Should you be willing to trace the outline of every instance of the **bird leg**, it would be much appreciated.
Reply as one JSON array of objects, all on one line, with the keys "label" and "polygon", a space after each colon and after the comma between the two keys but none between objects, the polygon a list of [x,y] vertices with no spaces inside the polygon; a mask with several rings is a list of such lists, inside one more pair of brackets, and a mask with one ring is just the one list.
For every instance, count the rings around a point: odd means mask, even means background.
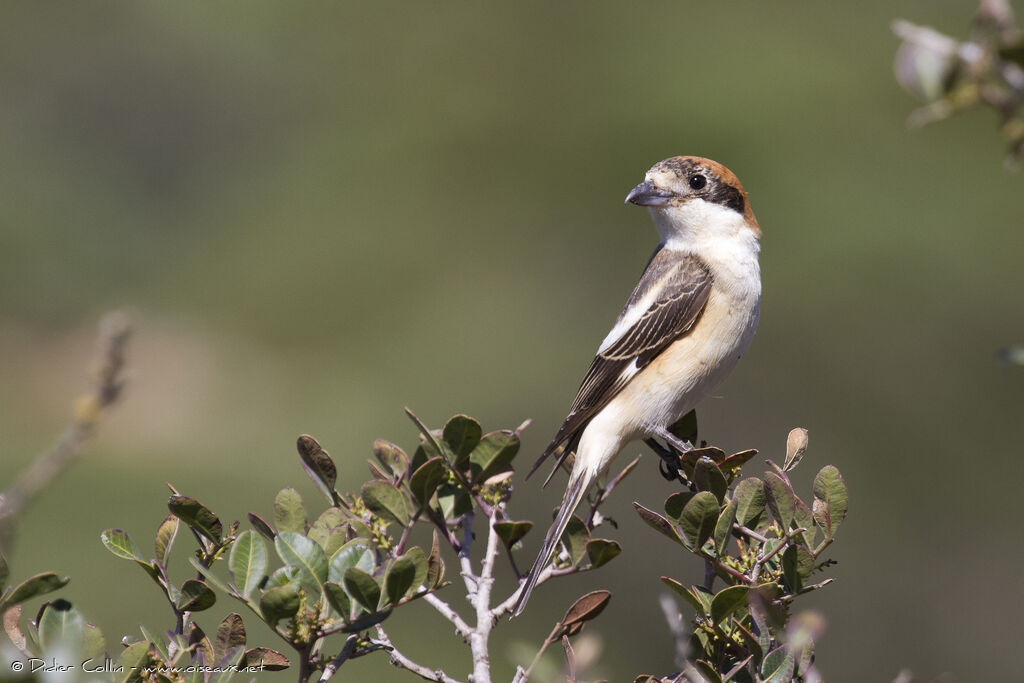
[{"label": "bird leg", "polygon": [[679,470],[679,458],[688,451],[692,451],[693,447],[689,441],[684,441],[666,429],[654,430],[657,435],[665,439],[669,446],[667,447],[655,441],[653,436],[649,436],[643,440],[657,456],[663,460],[658,463],[658,470],[668,481],[678,481],[686,485],[690,484]]}]

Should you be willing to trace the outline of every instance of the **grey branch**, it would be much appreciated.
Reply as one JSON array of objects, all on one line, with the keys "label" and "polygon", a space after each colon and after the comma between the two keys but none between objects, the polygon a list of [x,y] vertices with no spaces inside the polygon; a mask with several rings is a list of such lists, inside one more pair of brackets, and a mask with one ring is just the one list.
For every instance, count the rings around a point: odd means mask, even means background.
[{"label": "grey branch", "polygon": [[9,545],[19,516],[28,504],[79,455],[85,442],[94,432],[97,424],[105,409],[118,400],[124,385],[123,372],[125,361],[125,351],[132,328],[127,315],[121,312],[113,312],[104,316],[100,322],[96,353],[92,368],[93,380],[90,390],[76,400],[71,421],[55,445],[36,459],[0,497],[0,551],[5,551]]},{"label": "grey branch", "polygon": [[372,641],[389,652],[390,662],[395,666],[409,671],[416,674],[426,680],[442,683],[461,683],[456,679],[451,677],[441,670],[433,670],[411,660],[394,647],[390,639],[379,624],[376,628],[377,638]]}]

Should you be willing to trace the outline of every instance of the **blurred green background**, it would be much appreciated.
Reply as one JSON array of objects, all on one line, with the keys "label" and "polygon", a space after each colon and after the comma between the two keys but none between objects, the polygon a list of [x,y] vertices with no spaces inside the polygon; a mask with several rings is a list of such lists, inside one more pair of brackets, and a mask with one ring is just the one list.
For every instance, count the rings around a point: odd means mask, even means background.
[{"label": "blurred green background", "polygon": [[[115,640],[141,623],[165,629],[169,614],[145,574],[101,548],[101,529],[124,527],[145,547],[165,513],[166,480],[233,520],[252,510],[268,515],[277,489],[296,484],[314,509],[319,502],[295,458],[294,436],[314,433],[342,465],[341,480],[359,486],[375,437],[415,444],[405,404],[434,426],[455,412],[471,413],[492,430],[535,419],[525,438],[524,464],[543,448],[564,414],[585,368],[637,278],[657,238],[646,212],[621,202],[651,164],[673,154],[699,154],[724,162],[742,179],[764,231],[762,261],[765,298],[760,330],[750,353],[700,413],[702,437],[727,449],[756,447],[777,460],[791,426],[808,427],[812,446],[796,477],[803,494],[820,465],[837,464],[852,490],[851,513],[834,548],[837,584],[804,600],[828,617],[817,663],[829,681],[889,681],[902,668],[976,681],[1012,678],[1024,593],[1018,502],[1024,371],[994,362],[995,348],[1024,340],[1021,177],[1005,172],[995,117],[981,112],[910,132],[904,118],[916,104],[893,81],[891,19],[902,17],[964,36],[974,4],[922,1],[861,3],[155,3],[4,3],[0,8],[0,422],[3,486],[56,436],[81,388],[98,313],[125,304],[138,314],[129,391],[81,460],[29,510],[12,561],[15,577],[53,568],[74,578],[64,593]],[[618,681],[673,669],[671,640],[657,605],[661,573],[697,582],[703,571],[635,518],[630,500],[658,507],[671,490],[650,458],[609,505],[628,557],[586,577],[542,586],[528,613],[493,634],[497,679],[508,678],[522,648],[531,653],[574,597],[594,586],[613,590],[610,608],[587,632],[605,651],[591,675]],[[423,604],[392,634],[406,654],[465,678],[468,657],[446,623]],[[561,491],[520,484],[513,506],[519,517],[545,518]],[[351,679],[405,680],[379,656],[353,662]],[[531,537],[521,555],[527,565],[541,538]],[[212,612],[238,608],[224,599]]]}]

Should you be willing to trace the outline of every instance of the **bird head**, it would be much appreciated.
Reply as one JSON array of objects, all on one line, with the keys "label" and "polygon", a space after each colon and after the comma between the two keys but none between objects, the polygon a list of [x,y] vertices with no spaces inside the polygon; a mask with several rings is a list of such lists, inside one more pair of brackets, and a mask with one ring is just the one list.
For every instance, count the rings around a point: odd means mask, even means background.
[{"label": "bird head", "polygon": [[756,238],[760,237],[761,231],[739,179],[726,167],[709,159],[691,156],[677,156],[658,162],[645,174],[645,180],[630,191],[625,202],[648,207],[664,241],[683,235],[728,237],[732,233],[747,230]]}]

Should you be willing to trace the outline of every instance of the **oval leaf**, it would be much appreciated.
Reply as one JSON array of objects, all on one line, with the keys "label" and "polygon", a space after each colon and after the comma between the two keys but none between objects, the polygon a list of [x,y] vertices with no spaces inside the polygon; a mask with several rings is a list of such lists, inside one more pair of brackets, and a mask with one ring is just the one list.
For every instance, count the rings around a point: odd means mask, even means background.
[{"label": "oval leaf", "polygon": [[783,467],[784,471],[788,472],[795,468],[803,457],[806,451],[808,444],[808,431],[803,428],[795,428],[789,432],[787,439],[786,455]]},{"label": "oval leaf", "polygon": [[449,419],[442,430],[442,439],[452,454],[457,465],[461,464],[465,461],[476,446],[480,443],[482,432],[480,424],[473,418],[460,414]]},{"label": "oval leaf", "polygon": [[814,507],[814,518],[824,531],[827,538],[832,538],[848,512],[848,489],[838,469],[831,464],[821,469],[814,479],[813,490],[815,498]]},{"label": "oval leaf", "polygon": [[622,552],[621,546],[617,542],[599,538],[590,540],[586,546],[586,552],[592,567],[595,568],[602,566],[616,557]]},{"label": "oval leaf", "polygon": [[290,662],[284,654],[268,648],[256,647],[245,651],[244,662],[245,666],[256,668],[262,671],[277,671],[285,669],[290,666]]},{"label": "oval leaf", "polygon": [[324,593],[330,606],[344,619],[349,620],[351,613],[351,601],[344,589],[340,584],[329,581],[324,584]]},{"label": "oval leaf", "polygon": [[416,566],[412,559],[402,556],[395,560],[388,569],[383,580],[386,598],[389,604],[396,605],[413,586],[416,574]]},{"label": "oval leaf", "polygon": [[485,481],[498,474],[507,470],[520,447],[520,440],[518,435],[511,431],[503,430],[489,433],[482,438],[470,455],[470,461],[473,468],[474,477],[475,481]]},{"label": "oval leaf", "polygon": [[380,587],[373,576],[355,567],[351,567],[344,572],[343,585],[349,596],[369,612],[376,612],[380,600],[381,592]]},{"label": "oval leaf", "polygon": [[772,515],[779,523],[784,531],[788,531],[791,527],[796,513],[796,497],[790,486],[779,476],[773,472],[767,472],[764,478],[767,503]]},{"label": "oval leaf", "polygon": [[564,635],[571,636],[579,632],[584,623],[597,617],[607,605],[611,597],[611,593],[606,590],[598,590],[589,593],[577,599],[567,612],[560,623],[561,628],[558,638]]},{"label": "oval leaf", "polygon": [[236,585],[241,590],[243,597],[249,597],[265,576],[268,565],[268,554],[264,542],[255,532],[248,530],[240,534],[231,549],[229,560],[229,568]]},{"label": "oval leaf", "polygon": [[444,478],[447,471],[440,456],[437,456],[428,460],[415,470],[410,479],[410,489],[417,500],[424,506],[428,503],[435,490]]},{"label": "oval leaf", "polygon": [[499,537],[507,548],[511,548],[520,540],[532,529],[533,523],[529,521],[504,521],[494,523],[494,528]]},{"label": "oval leaf", "polygon": [[714,494],[708,491],[703,491],[696,494],[687,504],[680,517],[680,528],[693,549],[701,548],[714,531],[719,513],[719,505],[718,500]]},{"label": "oval leaf", "polygon": [[328,575],[329,580],[337,583],[342,581],[345,571],[351,567],[357,567],[365,572],[372,573],[375,565],[375,554],[364,539],[354,539],[340,548],[330,559]]},{"label": "oval leaf", "polygon": [[204,582],[196,579],[189,579],[184,582],[181,587],[179,596],[176,602],[177,607],[183,611],[201,611],[213,606],[216,601],[216,596],[212,589]]},{"label": "oval leaf", "polygon": [[306,533],[307,514],[300,494],[293,488],[285,488],[279,492],[275,498],[274,507],[274,521],[279,532],[285,531],[302,534]]},{"label": "oval leaf", "polygon": [[373,443],[374,456],[383,467],[391,471],[396,477],[403,477],[409,468],[410,463],[408,455],[397,445],[388,441],[378,440]]},{"label": "oval leaf", "polygon": [[144,561],[136,546],[127,533],[119,529],[108,529],[101,533],[101,540],[104,545],[111,553],[120,558],[135,561]]},{"label": "oval leaf", "polygon": [[733,498],[737,506],[736,521],[743,526],[748,526],[758,518],[764,510],[766,503],[766,496],[763,482],[759,478],[751,477],[742,480],[736,487]]},{"label": "oval leaf", "polygon": [[66,657],[67,653],[81,654],[84,642],[85,621],[79,612],[67,600],[59,599],[43,606],[38,622],[38,631],[39,643],[44,654],[62,650]]},{"label": "oval leaf", "polygon": [[683,546],[688,547],[686,542],[679,534],[671,523],[659,514],[645,507],[634,501],[633,504],[640,518],[653,528]]},{"label": "oval leaf", "polygon": [[694,482],[699,490],[708,491],[714,494],[720,505],[727,489],[727,483],[725,477],[719,468],[710,457],[702,457],[695,463]]},{"label": "oval leaf", "polygon": [[731,536],[732,528],[737,515],[737,505],[734,499],[723,509],[717,522],[715,528],[713,535],[714,542],[717,554],[721,556],[725,553],[728,542]]},{"label": "oval leaf", "polygon": [[735,585],[726,588],[716,594],[711,603],[711,609],[710,611],[713,623],[716,625],[722,622],[734,612],[747,605],[747,595],[749,590],[749,586],[739,585]]},{"label": "oval leaf", "polygon": [[371,481],[363,485],[360,495],[368,508],[377,515],[389,522],[394,522],[404,527],[408,524],[409,518],[404,496],[395,486],[383,481]]},{"label": "oval leaf", "polygon": [[14,588],[3,602],[3,608],[7,609],[33,598],[59,589],[69,582],[70,578],[61,578],[54,572],[45,572],[30,577]]},{"label": "oval leaf", "polygon": [[300,598],[297,588],[292,584],[273,587],[263,593],[259,602],[260,610],[265,620],[272,626],[282,619],[292,617],[298,612],[300,605]]},{"label": "oval leaf", "polygon": [[300,581],[311,591],[315,599],[322,592],[324,583],[328,577],[328,560],[322,548],[316,543],[307,537],[297,533],[281,531],[275,539],[275,547],[283,562],[298,567]]},{"label": "oval leaf", "polygon": [[303,466],[316,486],[327,498],[332,503],[336,502],[336,494],[334,490],[337,477],[337,467],[326,451],[324,451],[316,439],[308,435],[301,435],[297,441],[297,449]]},{"label": "oval leaf", "polygon": [[325,510],[312,525],[307,535],[321,546],[328,557],[332,556],[348,539],[347,535],[349,527],[347,514],[339,507],[330,507]]},{"label": "oval leaf", "polygon": [[178,531],[180,521],[174,514],[169,514],[163,521],[158,528],[155,538],[155,559],[162,566],[166,567],[169,555]]},{"label": "oval leaf", "polygon": [[172,495],[168,502],[168,509],[183,522],[198,533],[215,544],[219,544],[223,536],[223,527],[218,517],[211,511],[194,498],[178,495]]}]

